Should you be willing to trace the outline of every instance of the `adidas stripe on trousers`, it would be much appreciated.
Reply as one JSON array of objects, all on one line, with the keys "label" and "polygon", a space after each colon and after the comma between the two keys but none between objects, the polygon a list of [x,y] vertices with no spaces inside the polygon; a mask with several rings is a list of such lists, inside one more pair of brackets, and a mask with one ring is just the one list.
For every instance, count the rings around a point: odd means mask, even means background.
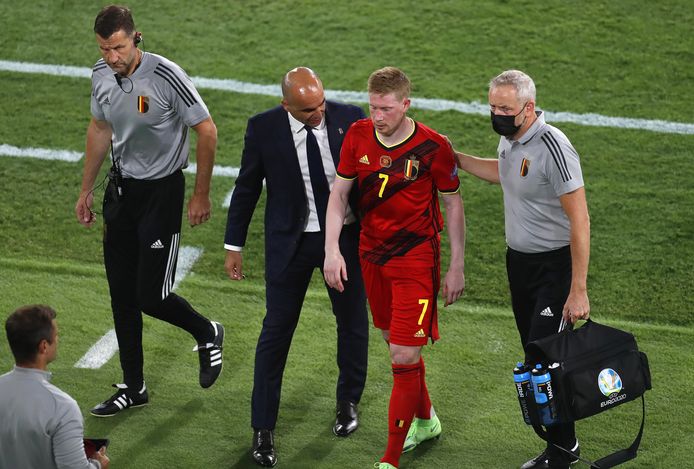
[{"label": "adidas stripe on trousers", "polygon": [[174,284],[179,245],[185,185],[184,174],[179,170],[169,176],[155,180],[123,179],[123,195],[115,200],[113,190],[106,190],[103,203],[104,225],[104,260],[111,298],[111,302],[125,384],[131,389],[140,389],[143,382],[142,321],[141,312],[173,324],[191,333],[198,343],[207,341],[211,333],[209,321],[194,310],[186,300],[171,292]]}]

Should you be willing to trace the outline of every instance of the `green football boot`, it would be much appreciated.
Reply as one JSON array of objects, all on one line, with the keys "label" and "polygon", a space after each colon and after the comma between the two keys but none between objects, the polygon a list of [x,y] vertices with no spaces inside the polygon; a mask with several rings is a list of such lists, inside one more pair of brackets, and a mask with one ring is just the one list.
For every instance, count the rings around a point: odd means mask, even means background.
[{"label": "green football boot", "polygon": [[397,469],[396,467],[388,463],[384,462],[376,462],[378,463],[374,463],[373,468],[376,469]]},{"label": "green football boot", "polygon": [[431,419],[426,420],[424,419],[414,418],[409,430],[403,446],[403,453],[413,450],[416,446],[425,441],[436,438],[437,440],[440,436],[442,431],[440,422],[437,416],[434,414]]}]

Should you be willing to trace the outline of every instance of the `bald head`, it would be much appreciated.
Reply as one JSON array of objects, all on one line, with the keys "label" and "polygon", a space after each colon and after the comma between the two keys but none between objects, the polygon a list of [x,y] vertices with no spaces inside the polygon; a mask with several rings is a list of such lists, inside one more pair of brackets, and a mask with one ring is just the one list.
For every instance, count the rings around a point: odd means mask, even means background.
[{"label": "bald head", "polygon": [[319,78],[314,71],[306,67],[296,67],[285,74],[285,75],[282,81],[282,88],[283,98],[286,100],[290,100],[297,96],[304,95],[310,93],[322,92],[322,84]]},{"label": "bald head", "polygon": [[282,91],[283,95],[282,106],[296,119],[306,125],[313,127],[319,126],[323,119],[325,110],[325,100],[323,86],[318,76],[310,69],[306,67],[297,67],[286,73],[282,81]]}]

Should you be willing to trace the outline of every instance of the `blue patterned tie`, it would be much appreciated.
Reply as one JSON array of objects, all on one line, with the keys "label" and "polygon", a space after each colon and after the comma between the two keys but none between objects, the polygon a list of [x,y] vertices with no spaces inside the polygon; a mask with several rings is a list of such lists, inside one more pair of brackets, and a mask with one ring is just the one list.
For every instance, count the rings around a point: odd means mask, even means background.
[{"label": "blue patterned tie", "polygon": [[318,144],[312,128],[306,124],[305,128],[307,133],[306,144],[306,148],[309,172],[321,232],[325,230],[325,220],[327,209],[327,205],[330,192],[328,182],[326,177]]}]

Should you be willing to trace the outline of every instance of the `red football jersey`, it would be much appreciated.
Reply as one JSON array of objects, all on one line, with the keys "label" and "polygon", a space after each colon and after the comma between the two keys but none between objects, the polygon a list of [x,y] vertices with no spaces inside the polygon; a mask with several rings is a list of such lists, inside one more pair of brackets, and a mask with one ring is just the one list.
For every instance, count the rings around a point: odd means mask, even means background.
[{"label": "red football jersey", "polygon": [[404,141],[391,147],[386,146],[379,140],[371,119],[363,119],[350,126],[343,143],[337,173],[340,178],[351,180],[357,178],[359,187],[359,208],[362,226],[360,248],[364,260],[382,265],[395,256],[402,256],[419,244],[438,236],[443,227],[443,218],[440,211],[437,191],[446,194],[458,192],[459,182],[453,149],[439,133],[424,125],[415,121],[413,133]]}]

